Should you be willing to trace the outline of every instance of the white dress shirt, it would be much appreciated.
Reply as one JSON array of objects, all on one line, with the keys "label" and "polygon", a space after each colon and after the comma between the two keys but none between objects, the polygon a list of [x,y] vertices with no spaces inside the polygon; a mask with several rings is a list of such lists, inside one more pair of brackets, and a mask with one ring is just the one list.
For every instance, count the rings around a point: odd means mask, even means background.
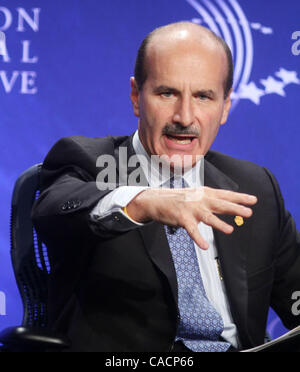
[{"label": "white dress shirt", "polygon": [[[212,228],[201,222],[198,226],[200,234],[209,243],[209,249],[205,251],[201,249],[196,244],[194,244],[198,259],[199,266],[202,277],[205,290],[209,300],[222,317],[224,324],[224,329],[222,336],[225,340],[231,343],[234,347],[238,348],[238,340],[237,329],[233,321],[231,314],[223,280],[221,280],[217,257],[218,255]],[[122,218],[130,221],[130,229],[138,227],[143,225],[131,219],[121,210],[128,205],[136,196],[149,187],[125,186],[121,186],[113,191],[102,199],[94,209],[91,214],[93,221],[100,221],[112,214],[119,214]],[[202,167],[204,166],[204,161],[202,158],[193,168],[186,172],[183,176],[186,186],[191,188],[198,187],[199,185],[203,186],[203,180],[200,176]],[[170,177],[169,173],[163,174],[159,169],[154,167],[152,162],[151,176],[145,168],[145,174],[150,187],[155,188],[162,187],[168,182]],[[133,136],[133,146],[137,156],[142,156],[147,158],[150,165],[150,158],[144,148],[139,138],[138,131]],[[143,161],[140,166],[145,167],[145,162]],[[119,227],[116,223],[116,231]]]}]

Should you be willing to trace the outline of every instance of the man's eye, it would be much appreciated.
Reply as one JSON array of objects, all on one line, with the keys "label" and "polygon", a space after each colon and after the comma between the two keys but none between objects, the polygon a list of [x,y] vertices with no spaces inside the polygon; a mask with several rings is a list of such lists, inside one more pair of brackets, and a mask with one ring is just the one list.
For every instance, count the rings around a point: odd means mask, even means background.
[{"label": "man's eye", "polygon": [[209,100],[207,99],[211,98],[206,95],[200,95],[197,97],[201,100]]},{"label": "man's eye", "polygon": [[173,96],[174,95],[173,92],[165,92],[161,93],[161,95],[167,98],[169,98]]}]

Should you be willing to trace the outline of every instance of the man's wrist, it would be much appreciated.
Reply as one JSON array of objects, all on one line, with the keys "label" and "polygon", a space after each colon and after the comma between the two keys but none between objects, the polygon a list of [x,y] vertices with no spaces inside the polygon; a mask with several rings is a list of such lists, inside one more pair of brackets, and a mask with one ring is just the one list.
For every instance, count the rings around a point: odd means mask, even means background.
[{"label": "man's wrist", "polygon": [[131,219],[139,223],[146,223],[150,221],[150,219],[147,214],[147,207],[146,209],[144,194],[149,190],[145,190],[139,194],[124,208],[123,207],[123,212]]}]

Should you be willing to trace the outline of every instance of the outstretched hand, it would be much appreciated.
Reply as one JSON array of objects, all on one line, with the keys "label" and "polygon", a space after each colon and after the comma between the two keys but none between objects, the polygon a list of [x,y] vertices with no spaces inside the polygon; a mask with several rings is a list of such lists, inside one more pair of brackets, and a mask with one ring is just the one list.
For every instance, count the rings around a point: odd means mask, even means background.
[{"label": "outstretched hand", "polygon": [[169,226],[180,227],[184,228],[199,247],[205,250],[209,248],[208,244],[201,235],[198,228],[198,224],[202,222],[226,234],[231,234],[234,230],[233,226],[226,223],[216,216],[226,214],[240,216],[246,218],[252,217],[252,209],[250,207],[257,203],[257,199],[255,196],[224,190],[220,190],[207,187],[199,188],[167,189],[148,189],[142,192],[128,204],[127,211],[131,218],[138,222],[144,223],[153,220]]}]

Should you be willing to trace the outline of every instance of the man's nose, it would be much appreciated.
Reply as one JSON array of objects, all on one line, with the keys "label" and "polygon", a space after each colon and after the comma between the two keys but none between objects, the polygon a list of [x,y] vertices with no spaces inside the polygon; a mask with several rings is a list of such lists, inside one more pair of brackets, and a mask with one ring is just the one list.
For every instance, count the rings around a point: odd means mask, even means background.
[{"label": "man's nose", "polygon": [[182,99],[178,101],[175,109],[174,118],[173,117],[174,122],[177,122],[186,127],[189,126],[194,123],[194,108],[191,99],[187,98],[182,98]]}]

